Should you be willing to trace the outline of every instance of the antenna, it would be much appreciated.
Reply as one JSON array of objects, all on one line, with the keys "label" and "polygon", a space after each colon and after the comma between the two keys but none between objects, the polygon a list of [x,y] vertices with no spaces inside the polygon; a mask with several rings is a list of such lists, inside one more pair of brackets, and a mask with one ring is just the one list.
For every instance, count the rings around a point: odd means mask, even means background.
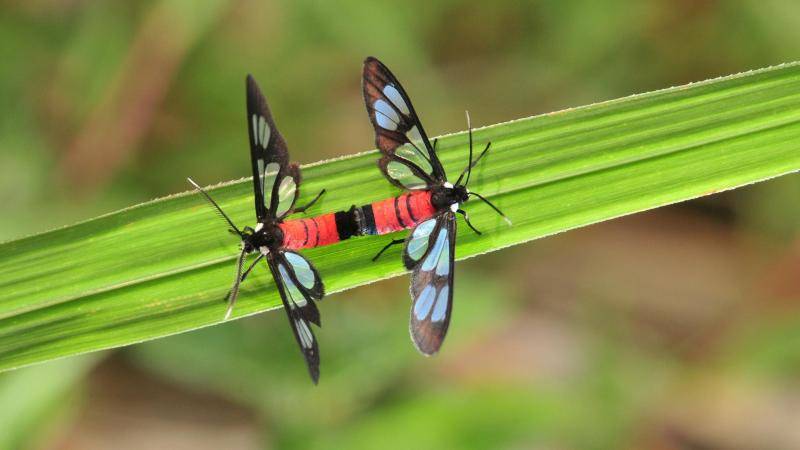
[{"label": "antenna", "polygon": [[465,114],[468,128],[469,146],[469,160],[468,165],[460,175],[457,180],[455,184],[460,186],[460,182],[466,173],[467,176],[464,186],[468,183],[470,174],[471,174],[471,169],[473,165],[472,156],[473,158],[473,140],[471,122],[469,112],[465,109]]},{"label": "antenna", "polygon": [[222,218],[227,221],[227,222],[237,234],[241,237],[243,236],[243,233],[236,227],[232,221],[224,212],[216,202],[196,183],[192,179],[187,177],[187,180],[193,185],[196,190],[200,192],[203,196]]},{"label": "antenna", "polygon": [[[489,142],[484,149],[475,160],[471,162],[470,166],[468,167],[469,171],[466,182],[464,183],[465,187],[469,181],[469,173],[471,173],[471,168],[477,165],[480,160],[486,155],[488,151],[491,147],[491,142]],[[456,184],[460,181],[464,174],[468,172],[466,168],[457,181]]]},{"label": "antenna", "polygon": [[510,219],[498,208],[487,199],[479,194],[474,192],[470,192],[469,195],[471,196],[475,196],[477,197],[488,205],[498,213],[505,221],[509,226],[512,226],[512,223]]}]

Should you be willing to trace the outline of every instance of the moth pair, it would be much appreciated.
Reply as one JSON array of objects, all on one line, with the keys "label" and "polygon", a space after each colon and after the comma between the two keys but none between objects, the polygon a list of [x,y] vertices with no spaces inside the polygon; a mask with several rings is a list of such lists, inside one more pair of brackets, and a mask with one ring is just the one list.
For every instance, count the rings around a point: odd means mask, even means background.
[{"label": "moth pair", "polygon": [[[242,283],[261,260],[265,260],[273,276],[295,337],[304,355],[312,380],[316,383],[319,377],[319,348],[310,324],[321,325],[319,312],[315,304],[325,293],[318,271],[296,250],[332,244],[355,236],[378,235],[414,228],[407,238],[391,241],[375,258],[392,245],[404,242],[403,261],[407,269],[412,270],[411,291],[412,301],[410,331],[413,342],[420,352],[429,356],[439,350],[448,329],[453,303],[453,281],[457,214],[461,214],[470,228],[480,234],[471,224],[461,205],[473,196],[483,201],[510,223],[500,210],[483,197],[467,189],[472,169],[491,147],[488,143],[477,158],[473,159],[471,126],[469,134],[469,162],[455,182],[449,182],[436,152],[436,142],[431,144],[405,91],[391,72],[377,59],[370,57],[365,60],[362,79],[364,99],[382,157],[378,163],[381,172],[396,186],[407,191],[400,196],[341,211],[308,218],[285,220],[290,214],[305,211],[319,199],[324,190],[303,207],[295,207],[301,179],[298,165],[290,163],[286,143],[276,127],[265,99],[253,78],[247,77],[247,113],[257,225],[240,230],[201,187],[189,180],[229,224],[231,232],[241,237],[242,248],[237,260],[236,277],[228,298],[227,319],[230,315]],[[246,257],[256,253],[256,257],[245,270]]]}]

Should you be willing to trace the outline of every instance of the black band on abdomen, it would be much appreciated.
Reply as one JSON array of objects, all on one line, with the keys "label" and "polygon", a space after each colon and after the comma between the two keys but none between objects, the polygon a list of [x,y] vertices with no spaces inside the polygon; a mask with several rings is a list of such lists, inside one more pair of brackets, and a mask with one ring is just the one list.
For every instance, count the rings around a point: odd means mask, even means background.
[{"label": "black band on abdomen", "polygon": [[341,242],[354,236],[371,235],[378,235],[376,227],[372,204],[359,207],[353,206],[347,211],[340,211],[335,213],[335,221],[338,235]]},{"label": "black band on abdomen", "polygon": [[368,204],[357,208],[357,211],[361,213],[358,218],[360,223],[359,224],[359,230],[360,234],[365,235],[377,235],[378,233],[376,227],[372,205]]},{"label": "black band on abdomen", "polygon": [[335,221],[339,240],[342,241],[358,235],[358,226],[354,218],[355,207],[353,206],[347,211],[340,211],[335,213]]}]

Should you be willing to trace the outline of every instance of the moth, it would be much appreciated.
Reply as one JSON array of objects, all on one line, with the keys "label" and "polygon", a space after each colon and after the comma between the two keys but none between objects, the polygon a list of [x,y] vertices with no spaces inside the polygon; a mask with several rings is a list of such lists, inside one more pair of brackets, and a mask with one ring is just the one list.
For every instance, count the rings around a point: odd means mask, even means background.
[{"label": "moth", "polygon": [[456,214],[462,215],[467,225],[476,233],[482,234],[470,223],[468,213],[460,207],[472,197],[478,198],[497,212],[511,226],[511,221],[493,204],[483,196],[468,189],[472,169],[490,149],[492,143],[487,143],[482,152],[473,160],[472,130],[467,113],[469,136],[469,160],[466,167],[454,182],[449,181],[436,152],[436,142],[431,144],[405,89],[387,67],[376,58],[370,57],[364,61],[362,77],[363,96],[368,114],[375,133],[375,142],[382,155],[378,163],[381,172],[392,184],[409,192],[401,196],[355,209],[354,214],[362,225],[362,234],[382,234],[413,227],[407,238],[390,242],[376,257],[392,245],[405,243],[402,257],[406,268],[412,271],[410,291],[412,302],[409,327],[413,343],[422,354],[431,355],[439,351],[448,330],[453,306],[454,259],[457,225]]},{"label": "moth", "polygon": [[[272,274],[295,338],[301,350],[314,384],[318,382],[320,361],[318,344],[310,324],[321,326],[320,314],[315,302],[324,296],[324,288],[318,272],[310,262],[296,250],[328,244],[339,240],[333,214],[304,219],[284,220],[292,213],[304,212],[324,194],[324,189],[305,206],[295,207],[301,181],[299,165],[290,162],[286,143],[276,126],[266,100],[253,77],[248,75],[246,79],[247,117],[255,206],[256,226],[239,229],[210,196],[190,178],[189,181],[228,223],[230,232],[241,238],[241,250],[237,259],[235,280],[227,298],[229,304],[224,319],[230,318],[242,282],[263,259]],[[243,271],[248,255],[257,255],[247,269]]]}]

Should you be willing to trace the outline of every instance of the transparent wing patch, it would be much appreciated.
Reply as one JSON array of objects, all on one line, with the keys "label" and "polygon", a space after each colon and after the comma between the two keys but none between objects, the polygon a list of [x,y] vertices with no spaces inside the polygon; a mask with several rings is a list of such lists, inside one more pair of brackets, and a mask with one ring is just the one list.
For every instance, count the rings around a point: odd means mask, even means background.
[{"label": "transparent wing patch", "polygon": [[291,251],[284,251],[283,255],[288,265],[291,269],[291,275],[298,288],[304,295],[316,300],[320,300],[324,295],[321,279],[318,273],[308,260],[298,253]]},{"label": "transparent wing patch", "polygon": [[299,188],[300,176],[299,167],[295,164],[291,164],[285,171],[281,170],[276,175],[270,175],[270,171],[265,173],[265,180],[272,182],[266,185],[270,192],[266,196],[268,208],[275,218],[281,219],[291,211],[299,194]]},{"label": "transparent wing patch", "polygon": [[[267,206],[271,204],[272,188],[279,174],[281,167],[277,162],[271,162],[264,166],[263,161],[260,162],[261,168],[261,188],[265,203]],[[269,185],[269,188],[264,188]]]},{"label": "transparent wing patch", "polygon": [[380,169],[391,183],[403,189],[413,190],[426,189],[430,187],[430,178],[426,175],[416,166],[394,156],[383,156],[379,162]]},{"label": "transparent wing patch", "polygon": [[404,262],[407,269],[413,269],[426,253],[429,247],[430,236],[437,226],[438,218],[433,218],[418,224],[411,233],[407,239],[405,247],[404,258]]}]

